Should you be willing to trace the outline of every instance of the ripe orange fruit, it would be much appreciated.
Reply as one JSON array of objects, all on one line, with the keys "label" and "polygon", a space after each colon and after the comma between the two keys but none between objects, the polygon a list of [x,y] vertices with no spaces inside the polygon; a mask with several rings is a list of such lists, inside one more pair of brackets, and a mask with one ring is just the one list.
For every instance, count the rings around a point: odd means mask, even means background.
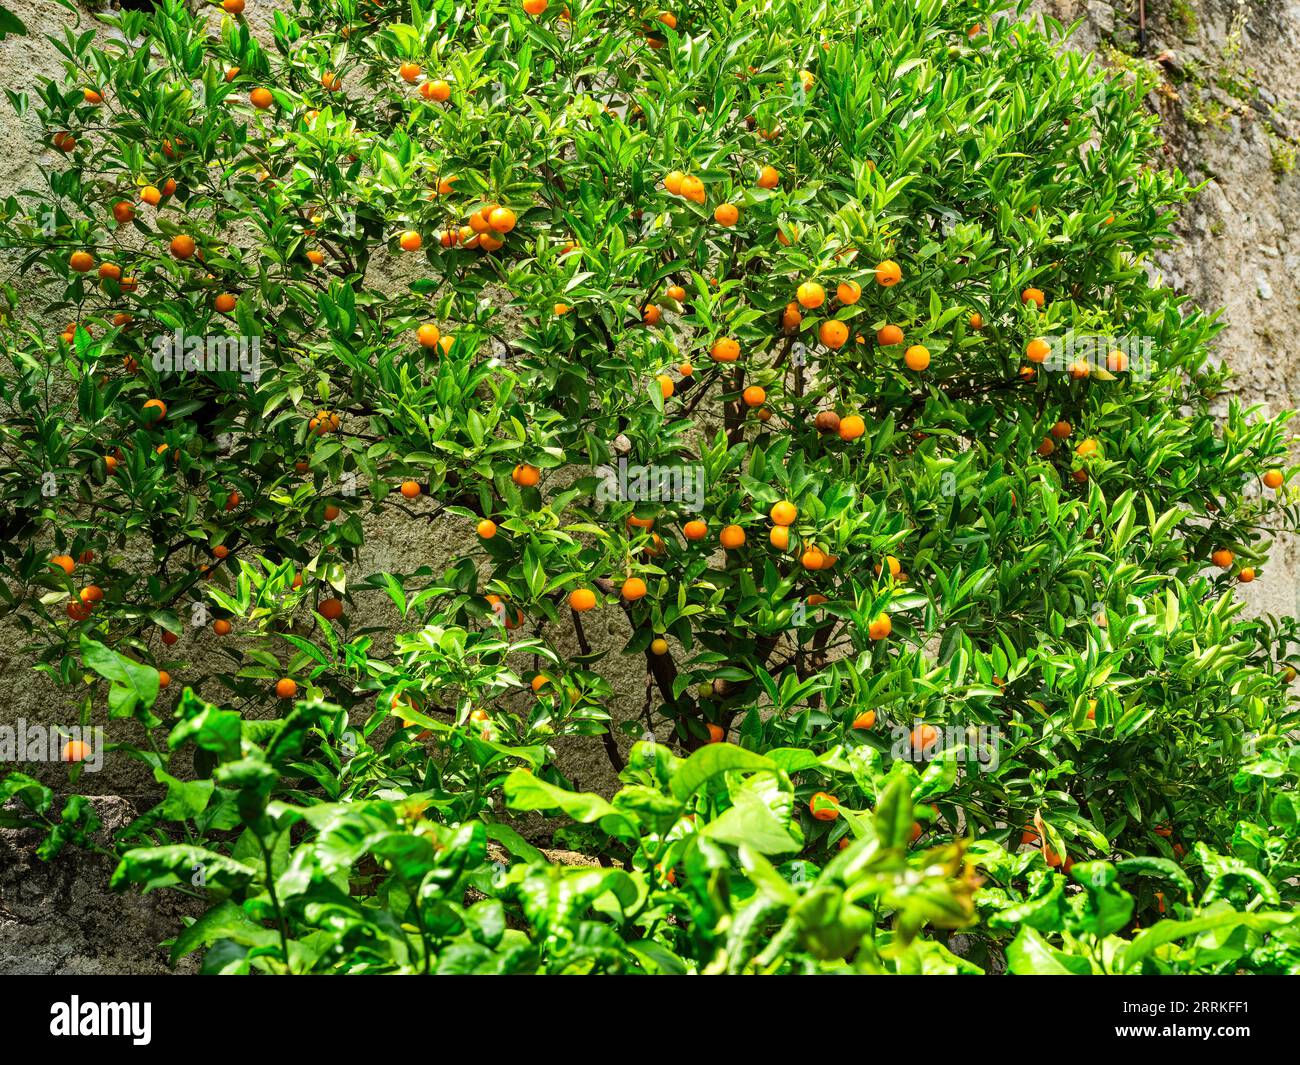
[{"label": "ripe orange fruit", "polygon": [[1044,294],[1041,290],[1031,287],[1024,290],[1021,297],[1023,303],[1028,303],[1033,302],[1039,309],[1043,308],[1045,300]]},{"label": "ripe orange fruit", "polygon": [[780,551],[784,551],[788,549],[790,541],[790,535],[789,528],[784,525],[776,525],[769,531],[769,541],[773,547]]},{"label": "ripe orange fruit", "polygon": [[327,504],[323,511],[323,517],[327,522],[331,522],[338,518],[341,512],[339,506],[332,504]]},{"label": "ripe orange fruit", "polygon": [[766,392],[761,386],[748,386],[742,393],[743,402],[750,407],[757,407],[762,406],[766,399]]},{"label": "ripe orange fruit", "polygon": [[1256,573],[1254,569],[1250,567],[1245,567],[1238,574],[1238,580],[1242,583],[1250,583],[1254,581],[1256,577]]},{"label": "ripe orange fruit", "polygon": [[703,520],[696,519],[687,522],[683,527],[683,533],[688,541],[698,541],[704,539],[707,535],[707,525]]},{"label": "ripe orange fruit", "polygon": [[973,330],[982,330],[984,326],[984,321],[981,314],[977,312],[973,312],[968,318],[969,327]]},{"label": "ripe orange fruit", "polygon": [[91,747],[83,740],[69,740],[62,746],[60,758],[65,762],[80,762],[89,759],[92,754]]},{"label": "ripe orange fruit", "polygon": [[241,503],[241,495],[237,492],[230,492],[227,497],[224,504],[224,509],[228,512],[234,510]]},{"label": "ripe orange fruit", "polygon": [[213,556],[219,560],[223,560],[230,555],[229,548],[223,544],[222,545],[218,545],[213,548]]},{"label": "ripe orange fruit", "polygon": [[685,176],[681,182],[679,192],[683,197],[697,203],[703,203],[705,199],[705,192],[703,184],[699,178],[692,176]]},{"label": "ripe orange fruit", "polygon": [[422,347],[431,348],[437,346],[441,337],[438,327],[433,322],[426,322],[419,327],[417,331],[417,336],[418,342]]},{"label": "ripe orange fruit", "polygon": [[[444,102],[450,97],[451,89],[449,83],[444,80],[440,79],[426,82],[420,87],[420,94],[427,99],[437,102]],[[446,194],[439,188],[440,194]]]},{"label": "ripe orange fruit", "polygon": [[95,263],[94,257],[88,252],[80,250],[72,253],[69,257],[68,262],[69,268],[75,272],[84,273],[88,272],[94,267]]},{"label": "ripe orange fruit", "polygon": [[342,86],[342,78],[333,71],[326,71],[320,79],[322,87],[331,92],[339,91]]},{"label": "ripe orange fruit", "polygon": [[825,567],[826,563],[826,555],[818,548],[814,545],[810,545],[803,552],[800,558],[800,563],[805,569],[812,570],[819,570]]},{"label": "ripe orange fruit", "polygon": [[510,232],[516,226],[516,214],[508,207],[496,207],[488,216],[489,225],[494,232],[502,234]]},{"label": "ripe orange fruit", "polygon": [[170,674],[165,670],[159,670],[159,687],[164,689],[170,686],[171,680]]},{"label": "ripe orange fruit", "polygon": [[587,612],[596,606],[596,597],[594,592],[587,588],[578,588],[571,592],[568,598],[569,605],[575,612]]},{"label": "ripe orange fruit", "polygon": [[739,343],[730,337],[720,337],[713,344],[710,351],[711,358],[716,362],[723,363],[732,363],[738,359],[740,352]]},{"label": "ripe orange fruit", "polygon": [[1088,458],[1099,454],[1099,442],[1094,438],[1087,438],[1079,443],[1075,449],[1075,454],[1081,458]]},{"label": "ripe orange fruit", "polygon": [[147,185],[142,188],[140,195],[142,201],[152,206],[156,206],[160,203],[162,196],[162,192],[155,186],[151,185]]},{"label": "ripe orange fruit", "polygon": [[779,526],[788,526],[793,524],[798,516],[798,507],[788,500],[780,500],[772,506],[769,516],[772,522]]},{"label": "ripe orange fruit", "polygon": [[421,73],[421,69],[419,65],[413,62],[407,61],[401,64],[399,68],[399,76],[405,81],[409,83],[414,83]]},{"label": "ripe orange fruit", "polygon": [[522,0],[522,8],[526,13],[535,18],[540,16],[547,8],[548,4],[548,0]]},{"label": "ripe orange fruit", "polygon": [[682,185],[685,179],[686,175],[680,171],[675,170],[668,173],[664,179],[664,185],[666,190],[673,195],[680,195],[682,190]]},{"label": "ripe orange fruit", "polygon": [[250,93],[249,98],[254,107],[262,110],[269,109],[274,102],[274,98],[270,90],[263,87],[256,87]]},{"label": "ripe orange fruit", "polygon": [[745,530],[738,525],[729,524],[720,531],[720,543],[724,549],[733,550],[744,545],[746,538]]},{"label": "ripe orange fruit", "polygon": [[413,499],[417,497],[421,494],[421,488],[418,482],[411,480],[403,481],[400,487],[400,492],[402,496],[408,499]]},{"label": "ripe orange fruit", "polygon": [[422,239],[419,233],[413,230],[409,230],[402,233],[399,238],[399,244],[402,250],[409,252],[414,252],[419,250],[422,245]]},{"label": "ripe orange fruit", "polygon": [[662,317],[662,313],[659,307],[652,303],[647,305],[643,308],[642,315],[642,320],[645,325],[654,325],[658,324]]},{"label": "ripe orange fruit", "polygon": [[1072,426],[1068,421],[1060,420],[1051,427],[1051,434],[1058,439],[1064,439],[1070,436],[1072,430]]},{"label": "ripe orange fruit", "polygon": [[724,741],[726,733],[720,725],[710,722],[706,724],[706,728],[709,735],[709,743],[718,743]]},{"label": "ripe orange fruit", "polygon": [[[901,574],[901,565],[898,559],[891,555],[885,555],[885,565],[888,567],[891,578],[896,578]],[[873,566],[874,571],[877,576],[881,574],[882,570],[882,565],[878,563]]]},{"label": "ripe orange fruit", "polygon": [[245,10],[245,0],[222,0],[222,7],[228,13],[234,15],[239,15]]},{"label": "ripe orange fruit", "polygon": [[869,635],[870,639],[878,641],[887,637],[892,632],[892,623],[887,614],[881,613],[869,624]]},{"label": "ripe orange fruit", "polygon": [[668,297],[676,302],[681,303],[685,301],[687,297],[686,289],[679,285],[672,285],[667,288],[666,293]]},{"label": "ripe orange fruit", "polygon": [[906,350],[904,357],[905,363],[909,369],[918,372],[924,371],[930,365],[930,354],[927,348],[921,345],[913,345]]},{"label": "ripe orange fruit", "polygon": [[715,209],[714,216],[716,222],[725,227],[729,227],[735,225],[738,220],[739,214],[738,208],[728,202],[720,205]]},{"label": "ripe orange fruit", "polygon": [[60,554],[52,557],[49,561],[51,565],[56,566],[62,569],[66,575],[70,576],[73,572],[75,568],[75,564],[72,558],[68,555]]},{"label": "ripe orange fruit", "polygon": [[849,330],[845,323],[836,319],[827,319],[822,322],[819,328],[819,338],[826,347],[833,349],[839,349],[847,341]]},{"label": "ripe orange fruit", "polygon": [[656,379],[659,384],[662,398],[667,399],[673,395],[675,387],[671,377],[665,374],[659,374]]},{"label": "ripe orange fruit", "polygon": [[324,260],[324,254],[318,249],[311,249],[306,252],[306,258],[314,265],[318,266],[323,264]]},{"label": "ripe orange fruit", "polygon": [[1090,375],[1091,369],[1088,363],[1085,359],[1076,359],[1070,363],[1068,370],[1071,378],[1077,380],[1085,378]]},{"label": "ripe orange fruit", "polygon": [[540,470],[536,467],[526,464],[519,464],[513,470],[511,476],[514,483],[521,487],[531,487],[537,485],[540,479]]},{"label": "ripe orange fruit", "polygon": [[877,265],[875,272],[875,278],[878,284],[884,287],[891,287],[897,284],[902,278],[901,268],[897,263],[891,260],[886,260]]},{"label": "ripe orange fruit", "polygon": [[647,594],[647,587],[644,581],[638,577],[628,577],[623,583],[621,589],[622,598],[630,602],[639,600]]},{"label": "ripe orange fruit", "polygon": [[297,682],[290,678],[280,678],[275,685],[275,693],[277,698],[285,700],[292,699],[297,693],[298,687]]},{"label": "ripe orange fruit", "polygon": [[185,234],[177,234],[170,242],[169,249],[172,255],[178,259],[187,260],[194,255],[196,248],[193,238]]},{"label": "ripe orange fruit", "polygon": [[799,327],[802,322],[802,317],[797,302],[791,301],[784,310],[782,316],[782,325],[786,332],[793,332]]},{"label": "ripe orange fruit", "polygon": [[170,646],[178,642],[179,637],[168,630],[163,630],[161,637],[163,644]]},{"label": "ripe orange fruit", "polygon": [[1025,352],[1025,356],[1028,361],[1034,363],[1039,364],[1043,363],[1050,352],[1050,347],[1044,339],[1040,338],[1035,338],[1028,342]]},{"label": "ripe orange fruit", "polygon": [[756,184],[761,188],[772,189],[778,187],[780,180],[779,174],[775,167],[769,165],[765,165],[760,168]]},{"label": "ripe orange fruit", "polygon": [[494,537],[497,532],[497,524],[488,518],[483,518],[476,524],[476,532],[479,537],[486,540]]},{"label": "ripe orange fruit", "polygon": [[221,313],[229,313],[236,307],[237,299],[235,295],[230,293],[221,293],[214,299],[214,306],[217,311]]},{"label": "ripe orange fruit", "polygon": [[117,201],[112,208],[112,213],[116,221],[120,224],[126,224],[132,221],[135,216],[135,209],[128,201]]},{"label": "ripe orange fruit", "polygon": [[1045,457],[1052,455],[1056,451],[1056,446],[1052,438],[1048,436],[1039,444],[1036,450],[1039,455]]},{"label": "ripe orange fruit", "polygon": [[836,797],[825,792],[817,792],[810,798],[809,809],[815,819],[822,821],[834,821],[839,815]]},{"label": "ripe orange fruit", "polygon": [[231,624],[228,620],[222,619],[218,619],[213,622],[213,629],[214,633],[220,636],[228,635],[232,630]]},{"label": "ripe orange fruit", "polygon": [[1284,482],[1284,476],[1281,470],[1272,469],[1266,472],[1263,477],[1263,482],[1265,486],[1271,489],[1276,489],[1282,486]]},{"label": "ripe orange fruit", "polygon": [[343,605],[342,601],[336,598],[328,598],[320,602],[317,607],[317,612],[326,619],[332,621],[336,620],[342,616],[343,610]]},{"label": "ripe orange fruit", "polygon": [[668,649],[668,642],[660,636],[652,640],[649,648],[652,654],[657,655],[662,655],[667,653]]},{"label": "ripe orange fruit", "polygon": [[1116,349],[1108,353],[1106,360],[1106,364],[1107,370],[1113,373],[1124,372],[1128,366],[1128,356],[1124,351]]},{"label": "ripe orange fruit", "polygon": [[158,421],[166,416],[167,408],[164,402],[155,398],[145,402],[142,409],[147,412],[155,409],[159,412],[155,417]]},{"label": "ripe orange fruit", "polygon": [[796,293],[797,302],[805,309],[815,309],[823,305],[825,301],[825,292],[823,286],[813,281],[806,281],[799,286]]},{"label": "ripe orange fruit", "polygon": [[861,294],[861,286],[855,281],[850,280],[842,282],[837,286],[836,295],[840,303],[844,305],[851,305],[855,304],[859,301]]},{"label": "ripe orange fruit", "polygon": [[939,735],[936,727],[928,724],[922,724],[913,729],[910,735],[910,741],[913,749],[922,753],[928,752],[938,741]]},{"label": "ripe orange fruit", "polygon": [[865,423],[861,416],[855,414],[846,416],[839,420],[838,427],[838,434],[842,440],[851,441],[861,437],[865,432]]},{"label": "ripe orange fruit", "polygon": [[851,726],[855,729],[867,730],[872,728],[876,721],[876,712],[873,710],[866,710],[856,715]]}]

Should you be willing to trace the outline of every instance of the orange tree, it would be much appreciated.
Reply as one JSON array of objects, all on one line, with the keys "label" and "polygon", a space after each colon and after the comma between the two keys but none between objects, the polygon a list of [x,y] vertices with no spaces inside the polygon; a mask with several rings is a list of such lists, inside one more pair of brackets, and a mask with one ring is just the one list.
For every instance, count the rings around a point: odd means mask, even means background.
[{"label": "orange tree", "polygon": [[[693,3],[674,11],[603,3],[311,0],[255,35],[240,0],[198,15],[170,0],[103,19],[113,36],[66,34],[66,74],[12,103],[58,158],[45,187],[5,201],[2,235],[20,265],[8,288],[3,565],[7,609],[66,696],[67,717],[135,718],[150,743],[112,734],[114,756],[141,759],[167,796],[113,842],[120,883],[202,885],[213,906],[173,949],[207,948],[213,970],[884,970],[1198,971],[1295,966],[1289,895],[1296,819],[1284,656],[1292,624],[1243,619],[1234,583],[1266,577],[1266,533],[1298,517],[1286,484],[1284,419],[1210,409],[1227,375],[1207,359],[1216,324],[1149,276],[1188,184],[1161,165],[1145,85],[1098,74],[1003,2]],[[410,558],[395,572],[363,572],[360,552],[370,516],[444,528],[450,559]],[[4,790],[58,845],[95,840],[93,811],[21,773]],[[601,735],[625,786],[613,799],[569,790],[553,756],[570,735]],[[559,839],[610,863],[598,869],[553,866],[517,829],[529,809],[568,815]],[[630,754],[610,732],[614,681],[644,670],[654,687]],[[582,621],[606,611],[626,617],[626,644],[593,643]],[[1197,936],[1233,931],[1236,952],[1197,954]],[[960,959],[944,943],[956,927],[974,930]]]}]

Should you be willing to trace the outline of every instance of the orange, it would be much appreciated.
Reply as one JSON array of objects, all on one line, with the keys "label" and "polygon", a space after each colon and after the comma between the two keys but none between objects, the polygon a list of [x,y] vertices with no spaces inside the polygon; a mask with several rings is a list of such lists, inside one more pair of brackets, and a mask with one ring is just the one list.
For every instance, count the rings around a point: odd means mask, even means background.
[{"label": "orange", "polygon": [[659,374],[656,378],[660,388],[662,398],[666,399],[671,397],[674,393],[675,387],[671,377],[666,374]]},{"label": "orange", "polygon": [[642,320],[644,324],[651,325],[658,324],[663,314],[657,305],[651,303],[646,305],[643,309],[642,314]]},{"label": "orange", "polygon": [[657,655],[662,655],[667,653],[668,649],[668,644],[666,640],[660,637],[652,640],[649,648],[652,654]]},{"label": "orange", "polygon": [[1065,439],[1072,433],[1072,426],[1068,421],[1060,420],[1051,427],[1051,434],[1058,439]]},{"label": "orange", "polygon": [[133,206],[127,201],[118,201],[113,205],[112,212],[115,219],[119,224],[126,224],[132,221],[135,216],[135,211]]},{"label": "orange", "polygon": [[735,225],[738,220],[739,212],[735,206],[729,203],[725,203],[720,205],[715,209],[714,216],[716,222],[725,227],[729,227]]},{"label": "orange", "polygon": [[409,230],[402,233],[399,238],[399,244],[402,250],[409,252],[418,251],[422,245],[422,239],[419,233],[413,230]]},{"label": "orange", "polygon": [[[898,559],[891,555],[885,555],[885,565],[888,567],[891,578],[896,578],[901,574],[901,565]],[[882,564],[875,564],[873,568],[876,575],[880,575],[882,571]]]},{"label": "orange", "polygon": [[99,92],[90,88],[83,88],[83,99],[85,103],[96,105],[103,103],[103,95]]},{"label": "orange", "polygon": [[817,792],[810,798],[809,809],[815,819],[822,821],[834,821],[839,815],[836,797],[825,792]]},{"label": "orange", "polygon": [[92,612],[92,605],[75,600],[68,603],[65,608],[65,613],[71,620],[79,622],[87,620],[90,616]]},{"label": "orange", "polygon": [[408,499],[413,499],[419,496],[421,492],[421,486],[415,481],[411,480],[403,481],[400,487],[400,492],[402,496]]},{"label": "orange", "polygon": [[339,517],[341,512],[339,507],[333,504],[327,504],[324,509],[323,516],[326,521],[333,521]]},{"label": "orange", "polygon": [[221,293],[215,298],[214,303],[215,309],[219,312],[224,313],[228,313],[234,309],[238,300],[235,295],[230,293]]},{"label": "orange", "polygon": [[1071,362],[1068,369],[1071,377],[1076,380],[1085,378],[1090,375],[1091,369],[1088,363],[1085,359],[1078,359]]},{"label": "orange", "polygon": [[225,511],[229,512],[235,509],[241,503],[241,495],[237,492],[231,492],[227,497],[224,506]]},{"label": "orange", "polygon": [[707,534],[707,525],[703,520],[695,519],[686,523],[683,528],[683,533],[688,541],[698,541],[704,539]]},{"label": "orange", "polygon": [[331,621],[336,620],[342,616],[343,610],[343,605],[342,601],[336,598],[329,598],[320,602],[317,607],[317,612],[326,619]]},{"label": "orange", "polygon": [[172,255],[178,259],[187,260],[194,255],[196,248],[193,238],[185,234],[179,234],[170,241],[169,249]]},{"label": "orange", "polygon": [[680,195],[697,203],[704,203],[705,193],[703,183],[699,178],[692,176],[685,176],[680,185]]},{"label": "orange", "polygon": [[1050,351],[1050,347],[1044,339],[1040,338],[1035,338],[1028,342],[1025,352],[1025,356],[1028,361],[1033,363],[1040,364],[1044,362]]},{"label": "orange", "polygon": [[847,340],[849,331],[845,323],[836,319],[827,319],[821,323],[819,330],[819,338],[826,347],[833,349],[839,349]]},{"label": "orange", "polygon": [[228,635],[232,629],[231,623],[227,620],[223,619],[218,619],[213,622],[213,629],[214,633],[220,636]]},{"label": "orange", "polygon": [[841,282],[837,287],[836,295],[841,304],[846,305],[856,304],[859,300],[861,295],[861,287],[856,281],[849,281]]},{"label": "orange", "polygon": [[322,87],[331,92],[339,91],[342,86],[342,78],[333,71],[326,71],[320,79]]},{"label": "orange", "polygon": [[83,251],[76,251],[69,256],[68,263],[69,268],[75,272],[84,273],[88,272],[94,268],[95,262],[94,258],[89,252]]},{"label": "orange", "polygon": [[479,537],[483,539],[492,539],[497,533],[497,524],[488,518],[483,518],[476,524],[476,532]]},{"label": "orange", "polygon": [[876,712],[873,710],[867,710],[856,715],[851,726],[855,729],[867,730],[872,728],[876,721]]},{"label": "orange", "polygon": [[939,736],[937,727],[927,724],[922,724],[913,729],[910,735],[911,746],[917,751],[926,752],[937,744]]},{"label": "orange", "polygon": [[729,524],[720,531],[720,542],[723,548],[730,550],[737,549],[745,544],[746,536],[744,529],[738,525]]},{"label": "orange", "polygon": [[234,15],[239,15],[245,10],[245,0],[222,0],[222,7],[228,13]]},{"label": "orange", "polygon": [[167,630],[163,630],[161,637],[163,644],[170,646],[178,642],[179,637],[175,634]]},{"label": "orange", "polygon": [[[444,102],[450,97],[451,91],[449,83],[442,79],[426,82],[420,88],[421,95],[436,102]],[[441,194],[446,194],[439,188]]]},{"label": "orange", "polygon": [[1124,372],[1128,366],[1128,357],[1126,353],[1117,349],[1108,353],[1106,360],[1106,366],[1108,370],[1113,373]]},{"label": "orange", "polygon": [[1057,450],[1053,440],[1050,436],[1045,438],[1038,446],[1036,450],[1039,455],[1046,457],[1051,455]]},{"label": "orange", "polygon": [[1081,458],[1088,458],[1099,454],[1099,442],[1094,438],[1087,438],[1078,444],[1075,449],[1075,454]]},{"label": "orange", "polygon": [[536,467],[526,464],[519,464],[513,470],[511,476],[514,483],[521,487],[531,487],[537,485],[540,479],[540,470]]},{"label": "orange", "polygon": [[156,187],[152,185],[147,185],[142,188],[140,196],[142,201],[152,206],[156,206],[160,203],[162,196],[161,191]]},{"label": "orange", "polygon": [[306,252],[306,258],[314,265],[320,266],[324,261],[324,254],[318,249],[311,249]]},{"label": "orange", "polygon": [[680,171],[671,171],[664,177],[664,185],[666,190],[674,195],[680,195],[686,175]]},{"label": "orange", "polygon": [[886,260],[877,265],[875,272],[875,278],[878,284],[884,287],[891,287],[897,284],[902,278],[901,268],[897,263],[891,260]]},{"label": "orange", "polygon": [[800,558],[800,563],[805,569],[812,570],[819,570],[825,567],[826,563],[826,556],[819,548],[810,545],[805,549]]},{"label": "orange", "polygon": [[494,232],[503,234],[509,232],[516,226],[516,215],[511,209],[504,207],[497,207],[489,213],[488,221],[491,228]]},{"label": "orange", "polygon": [[1041,290],[1031,287],[1024,290],[1021,297],[1023,303],[1028,303],[1033,302],[1039,309],[1043,308],[1045,300],[1044,294]]},{"label": "orange", "polygon": [[1284,482],[1284,476],[1281,470],[1272,469],[1266,472],[1263,477],[1263,482],[1265,486],[1271,489],[1276,489],[1282,486]]},{"label": "orange", "polygon": [[732,363],[738,359],[740,352],[739,343],[730,337],[721,337],[714,342],[710,350],[711,357],[715,362],[726,363]]},{"label": "orange", "polygon": [[1253,568],[1247,567],[1241,570],[1238,575],[1238,580],[1242,583],[1250,583],[1254,581],[1256,577],[1256,573]]},{"label": "orange", "polygon": [[790,541],[790,535],[789,528],[784,525],[777,525],[769,531],[769,543],[778,550],[783,551],[788,549]]},{"label": "orange", "polygon": [[155,408],[158,412],[156,419],[161,419],[165,417],[167,412],[167,408],[164,402],[155,398],[145,402],[142,409],[147,412]]},{"label": "orange", "polygon": [[792,332],[796,330],[802,322],[802,317],[797,302],[791,301],[784,310],[782,316],[782,326],[788,332]]},{"label": "orange", "polygon": [[757,180],[757,184],[760,188],[771,189],[778,187],[780,180],[779,174],[775,167],[769,165],[765,165],[760,168]]},{"label": "orange", "polygon": [[548,4],[548,0],[522,0],[522,7],[525,12],[534,18],[540,16],[547,8]]},{"label": "orange", "polygon": [[684,378],[690,378],[693,374],[693,366],[688,362],[678,365],[678,373]]},{"label": "orange", "polygon": [[671,299],[679,303],[685,302],[687,296],[686,290],[682,286],[676,285],[672,285],[667,288],[666,295]]},{"label": "orange", "polygon": [[723,741],[726,735],[725,731],[720,725],[710,722],[705,725],[709,735],[709,743],[718,743]]},{"label": "orange", "polygon": [[840,419],[837,426],[839,435],[842,440],[851,441],[861,437],[865,431],[865,423],[861,416],[854,414]]},{"label": "orange", "polygon": [[825,301],[825,292],[823,286],[813,281],[806,281],[799,286],[796,293],[797,302],[805,309],[814,309],[823,305]]},{"label": "orange", "polygon": [[405,81],[409,83],[414,83],[421,73],[421,69],[419,65],[413,62],[408,61],[402,63],[399,68],[399,76]]},{"label": "orange", "polygon": [[264,110],[270,108],[274,101],[272,93],[267,89],[263,87],[256,87],[250,93],[249,98],[254,107]]},{"label": "orange", "polygon": [[658,21],[671,29],[675,29],[677,25],[677,19],[671,12],[663,12],[658,15]]},{"label": "orange", "polygon": [[441,337],[440,331],[434,323],[426,322],[419,327],[417,331],[417,338],[420,345],[424,347],[431,348],[437,346]]},{"label": "orange", "polygon": [[171,680],[170,674],[165,670],[159,670],[159,687],[164,689],[170,686]]},{"label": "orange", "polygon": [[762,406],[766,398],[765,390],[759,386],[749,386],[743,391],[742,396],[743,402],[750,407],[757,407]]},{"label": "orange", "polygon": [[225,545],[218,545],[213,548],[213,554],[217,559],[222,560],[229,556],[229,548]]},{"label": "orange", "polygon": [[643,579],[637,577],[629,577],[623,583],[621,589],[621,594],[624,599],[630,602],[638,600],[644,597],[647,593],[647,587]]},{"label": "orange", "polygon": [[54,555],[50,560],[50,564],[59,567],[64,571],[66,575],[71,575],[75,568],[75,564],[73,560],[69,555]]},{"label": "orange", "polygon": [[596,606],[596,597],[594,592],[587,588],[578,588],[571,592],[568,598],[569,605],[575,612],[587,612]]},{"label": "orange", "polygon": [[164,183],[161,190],[162,196],[171,196],[175,193],[177,186],[175,180],[169,177]]},{"label": "orange", "polygon": [[869,637],[873,640],[881,640],[887,637],[892,631],[892,623],[887,614],[881,613],[869,624]]},{"label": "orange", "polygon": [[904,360],[908,368],[917,372],[923,371],[930,365],[930,354],[927,348],[921,345],[913,345],[906,350]]},{"label": "orange", "polygon": [[792,525],[798,517],[798,509],[796,505],[786,500],[781,500],[773,505],[769,515],[772,522],[777,525],[782,526]]},{"label": "orange", "polygon": [[298,687],[297,682],[290,678],[280,678],[275,685],[275,693],[277,697],[284,700],[291,699],[297,694]]},{"label": "orange", "polygon": [[63,746],[61,752],[61,760],[65,762],[80,762],[89,759],[93,753],[90,746],[82,740],[69,740]]},{"label": "orange", "polygon": [[984,326],[984,321],[980,313],[975,312],[970,315],[968,320],[969,326],[972,330],[982,330]]}]

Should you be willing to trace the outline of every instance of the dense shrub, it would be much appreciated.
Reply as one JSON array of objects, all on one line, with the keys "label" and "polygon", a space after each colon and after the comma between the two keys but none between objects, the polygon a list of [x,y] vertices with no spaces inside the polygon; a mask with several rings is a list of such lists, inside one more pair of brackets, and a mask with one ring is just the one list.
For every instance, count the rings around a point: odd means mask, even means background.
[{"label": "dense shrub", "polygon": [[[27,633],[71,723],[133,718],[151,738],[137,745],[111,720],[112,756],[144,762],[165,797],[113,840],[118,883],[198,891],[212,906],[174,942],[176,956],[204,947],[209,971],[1286,971],[1300,963],[1292,920],[1298,808],[1285,659],[1293,624],[1244,618],[1235,582],[1264,578],[1268,531],[1295,525],[1284,420],[1216,402],[1227,375],[1208,358],[1216,323],[1152,279],[1151,262],[1190,188],[1161,162],[1144,83],[1100,74],[1002,2],[692,3],[671,13],[607,3],[302,0],[259,41],[243,15],[193,14],[171,0],[62,41],[67,74],[12,103],[60,160],[43,188],[5,202],[0,236],[21,254],[23,286],[7,290],[3,575],[9,618]],[[405,572],[358,572],[367,517],[448,527],[462,549],[446,563],[412,557]],[[9,820],[47,828],[46,854],[96,836],[90,805],[12,773]],[[603,735],[624,787],[611,797],[574,791],[554,762],[568,736]],[[611,736],[612,679],[644,669],[655,685],[629,755]],[[631,637],[611,651],[583,629],[590,611],[624,613]],[[231,336],[259,363],[172,364],[191,338],[220,360]],[[201,650],[229,663],[209,676],[192,664]],[[601,863],[555,861],[551,841]],[[568,825],[541,839],[532,810]]]}]

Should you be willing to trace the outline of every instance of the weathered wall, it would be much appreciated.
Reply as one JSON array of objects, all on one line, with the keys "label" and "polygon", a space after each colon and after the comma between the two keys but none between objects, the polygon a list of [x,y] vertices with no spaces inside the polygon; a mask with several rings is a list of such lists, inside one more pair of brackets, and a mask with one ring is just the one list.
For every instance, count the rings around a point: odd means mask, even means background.
[{"label": "weathered wall", "polygon": [[[1158,62],[1168,86],[1150,100],[1165,120],[1172,160],[1207,187],[1185,214],[1180,227],[1183,243],[1160,261],[1167,279],[1205,306],[1226,308],[1218,354],[1239,372],[1234,388],[1241,399],[1275,411],[1298,405],[1294,379],[1300,351],[1287,345],[1300,324],[1296,269],[1300,262],[1300,177],[1291,169],[1300,122],[1300,66],[1293,61],[1300,39],[1300,3],[1153,0],[1147,4],[1148,36],[1142,51],[1127,20],[1138,4],[1042,0],[1034,7],[1067,23],[1085,20],[1070,45],[1097,53],[1109,63]],[[0,832],[0,972],[113,972],[158,970],[165,956],[155,944],[174,933],[183,904],[165,896],[117,897],[102,891],[108,872],[95,860],[68,859],[48,869],[30,854],[30,841],[17,834]],[[440,563],[454,554],[467,532],[453,523],[384,519],[369,521],[366,546],[354,574]],[[42,35],[74,24],[73,15],[42,0],[7,0],[27,21],[35,36],[0,41],[0,87],[29,90],[33,72],[53,73],[60,57]],[[13,625],[0,623],[0,720],[56,720],[66,715],[59,692],[31,670]],[[37,131],[20,125],[6,106],[0,113],[0,196],[38,185],[40,167],[55,164],[55,155],[34,150]],[[1254,609],[1287,614],[1296,612],[1300,549],[1287,541],[1247,592]],[[584,788],[610,790],[615,781],[599,739],[558,740],[562,767]],[[133,763],[116,760],[84,787],[134,803],[152,802],[152,780]],[[187,659],[172,690],[189,681],[215,700],[221,691],[201,678],[218,668],[214,638],[207,630],[177,646]],[[613,680],[617,695],[611,709],[620,720],[641,714],[646,680],[638,659]],[[607,610],[588,633],[595,644],[619,645],[629,634],[621,611]],[[247,11],[254,25],[264,27],[273,4],[251,0]],[[116,824],[130,813],[123,803],[105,800]],[[365,622],[396,623],[391,613],[377,612]]]}]

